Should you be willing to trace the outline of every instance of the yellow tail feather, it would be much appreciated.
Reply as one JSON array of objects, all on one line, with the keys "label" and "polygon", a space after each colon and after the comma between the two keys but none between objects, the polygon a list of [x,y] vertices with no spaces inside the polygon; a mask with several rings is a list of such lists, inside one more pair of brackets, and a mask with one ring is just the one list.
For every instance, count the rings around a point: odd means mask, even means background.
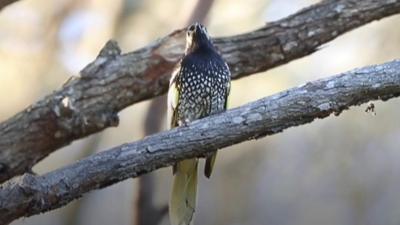
[{"label": "yellow tail feather", "polygon": [[171,225],[189,225],[193,219],[194,212],[195,212],[197,193],[197,175],[198,159],[187,159],[189,160],[184,160],[176,164],[176,168],[172,191],[169,207],[169,213]]}]

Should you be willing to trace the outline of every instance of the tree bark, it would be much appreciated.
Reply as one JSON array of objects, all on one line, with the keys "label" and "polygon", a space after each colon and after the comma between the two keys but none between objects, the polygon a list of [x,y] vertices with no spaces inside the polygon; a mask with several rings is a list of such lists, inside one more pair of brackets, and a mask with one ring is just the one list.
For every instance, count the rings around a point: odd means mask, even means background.
[{"label": "tree bark", "polygon": [[218,149],[241,142],[278,133],[287,128],[309,123],[315,119],[327,117],[332,113],[338,115],[344,110],[351,106],[358,105],[373,100],[386,100],[400,96],[400,61],[393,61],[385,64],[358,69],[328,78],[311,82],[299,87],[290,89],[214,116],[192,122],[186,126],[177,128],[147,137],[139,141],[119,146],[104,152],[97,153],[71,165],[40,176],[25,174],[21,178],[8,181],[0,187],[0,221],[6,224],[20,217],[32,215],[61,207],[91,190],[102,188],[131,177],[136,177],[163,167],[169,166],[181,160],[196,157],[202,157],[214,149]]},{"label": "tree bark", "polygon": [[[167,89],[170,72],[177,61],[182,55],[184,46],[184,30],[178,30],[163,38],[158,40],[143,48],[123,55],[115,42],[109,42],[102,50],[96,60],[81,71],[79,78],[72,79],[60,89],[0,124],[0,182],[30,170],[32,166],[52,152],[68,144],[77,139],[82,138],[111,126],[118,126],[118,112],[131,104],[163,94]],[[236,36],[214,39],[215,44],[230,66],[233,79],[260,72],[312,53],[316,51],[318,47],[344,33],[371,21],[380,19],[400,12],[400,0],[325,0],[284,19],[268,24],[261,28],[251,32]]]}]

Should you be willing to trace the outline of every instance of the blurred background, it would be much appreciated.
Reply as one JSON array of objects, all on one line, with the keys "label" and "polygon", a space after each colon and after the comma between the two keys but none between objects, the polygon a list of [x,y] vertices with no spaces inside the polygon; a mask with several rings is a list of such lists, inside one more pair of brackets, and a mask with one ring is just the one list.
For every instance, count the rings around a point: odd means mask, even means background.
[{"label": "blurred background", "polygon": [[[337,117],[333,116],[310,124],[286,130],[282,133],[255,141],[246,142],[220,151],[214,175],[209,181],[200,175],[200,183],[196,224],[234,225],[238,224],[309,225],[396,225],[400,224],[400,153],[399,148],[400,126],[400,99],[394,99],[384,103],[376,102],[376,115],[365,112],[366,105],[353,108]],[[117,40],[124,52],[133,51],[170,32],[186,25],[192,20],[203,20],[212,36],[224,36],[237,34],[255,29],[270,21],[277,20],[318,1],[306,0],[172,0],[166,1],[140,0],[21,0],[0,11],[0,122],[5,120],[59,87],[72,75],[77,75],[82,68],[96,57],[101,47],[111,38]],[[327,44],[318,52],[275,69],[234,81],[231,98],[233,107],[264,97],[309,81],[343,72],[357,67],[385,62],[400,57],[400,16],[392,16],[350,32]],[[152,225],[143,221],[150,216],[160,218],[159,224],[169,224],[165,211],[171,184],[171,168],[164,168],[141,179],[131,179],[101,190],[89,193],[65,207],[40,215],[16,221],[12,225]],[[71,163],[86,156],[126,142],[137,140],[153,132],[166,129],[164,104],[165,98],[161,97],[154,100],[135,104],[120,113],[120,125],[76,142],[52,154],[34,167],[34,171],[41,174]]]}]

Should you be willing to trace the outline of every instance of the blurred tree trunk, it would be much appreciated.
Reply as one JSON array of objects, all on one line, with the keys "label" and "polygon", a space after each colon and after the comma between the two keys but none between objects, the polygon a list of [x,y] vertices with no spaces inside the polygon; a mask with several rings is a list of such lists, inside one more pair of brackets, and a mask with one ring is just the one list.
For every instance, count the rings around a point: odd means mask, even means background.
[{"label": "blurred tree trunk", "polygon": [[10,4],[11,4],[18,1],[19,0],[1,0],[0,3],[0,10],[9,5]]}]

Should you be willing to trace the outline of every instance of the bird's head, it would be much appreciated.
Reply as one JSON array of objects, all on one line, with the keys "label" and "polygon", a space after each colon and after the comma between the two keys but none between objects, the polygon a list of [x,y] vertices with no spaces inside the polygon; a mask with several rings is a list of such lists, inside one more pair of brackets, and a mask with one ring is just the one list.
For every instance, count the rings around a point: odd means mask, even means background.
[{"label": "bird's head", "polygon": [[201,24],[196,22],[188,27],[187,29],[186,44],[186,53],[193,52],[199,49],[208,49],[213,48],[213,47],[210,36],[209,36],[207,31],[205,27]]}]

